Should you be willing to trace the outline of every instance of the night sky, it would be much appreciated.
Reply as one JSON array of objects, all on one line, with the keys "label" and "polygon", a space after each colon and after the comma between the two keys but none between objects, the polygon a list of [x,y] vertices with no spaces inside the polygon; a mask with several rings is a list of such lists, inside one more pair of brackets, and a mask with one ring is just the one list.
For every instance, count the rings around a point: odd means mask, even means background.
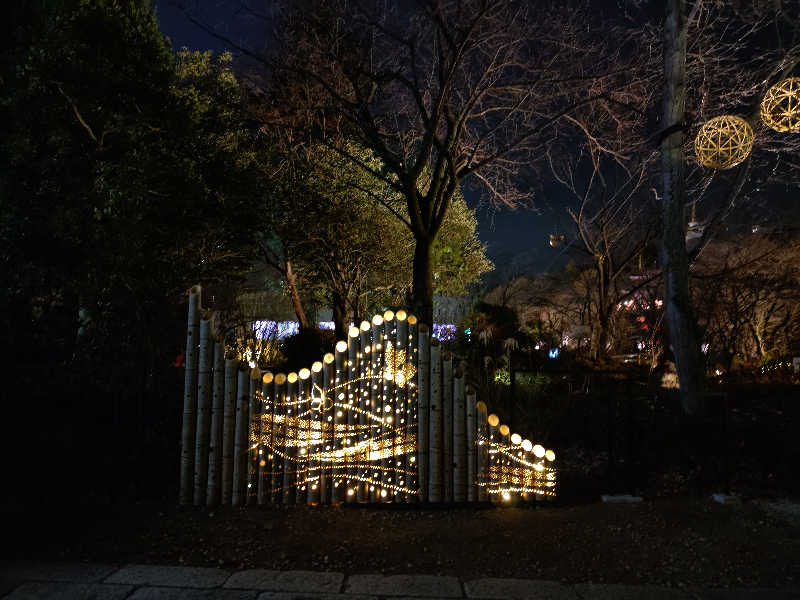
[{"label": "night sky", "polygon": [[[550,248],[548,234],[557,230],[562,233],[570,224],[563,199],[555,189],[546,193],[537,190],[532,196],[536,211],[523,208],[513,211],[506,209],[496,210],[481,203],[479,197],[473,192],[465,190],[469,204],[477,208],[479,238],[487,245],[487,255],[496,264],[496,271],[488,276],[487,283],[501,282],[509,275],[555,270],[564,266],[569,259],[569,250]],[[174,0],[157,0],[156,7],[162,30],[170,39],[175,50],[185,47],[195,50],[231,51],[236,57],[241,54],[224,42],[208,34],[187,19],[180,4]],[[260,19],[241,11],[234,4],[220,3],[202,15],[207,22],[220,24],[221,29],[233,37],[250,43],[263,37],[264,22]]]}]

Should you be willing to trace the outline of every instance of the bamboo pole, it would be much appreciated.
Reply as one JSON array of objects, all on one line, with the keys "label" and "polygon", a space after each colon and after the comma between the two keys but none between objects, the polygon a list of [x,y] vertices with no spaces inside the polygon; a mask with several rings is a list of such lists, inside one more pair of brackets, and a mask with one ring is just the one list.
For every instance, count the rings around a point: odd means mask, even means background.
[{"label": "bamboo pole", "polygon": [[386,450],[382,464],[382,487],[380,492],[381,502],[391,502],[394,498],[392,487],[396,480],[396,462],[395,425],[396,387],[393,379],[389,379],[386,375],[390,373],[391,364],[387,364],[391,352],[396,350],[396,327],[394,311],[386,310],[383,316],[383,337],[382,350],[384,357],[383,392],[382,401],[382,416],[385,427],[384,439]]},{"label": "bamboo pole", "polygon": [[347,460],[339,461],[340,452],[344,452],[347,420],[345,405],[346,393],[342,391],[346,372],[345,368],[347,348],[347,341],[341,340],[335,345],[335,374],[333,390],[334,403],[334,445],[334,450],[337,460],[333,461],[333,476],[332,503],[337,504],[344,502],[347,494]]},{"label": "bamboo pole", "polygon": [[490,414],[487,419],[488,429],[487,443],[488,445],[488,460],[486,486],[489,501],[494,502],[498,501],[497,492],[497,484],[502,466],[501,455],[498,450],[499,444],[499,437],[498,428],[500,424],[499,417],[495,414]]},{"label": "bamboo pole", "polygon": [[211,325],[210,320],[202,318],[200,322],[200,339],[198,365],[198,378],[197,401],[194,478],[194,491],[193,498],[195,506],[204,506],[206,501],[208,466],[208,449],[210,429],[211,387],[213,344],[211,337]]},{"label": "bamboo pole", "polygon": [[467,502],[467,463],[466,440],[466,414],[465,379],[461,370],[457,368],[454,373],[453,418],[453,502]]},{"label": "bamboo pole", "polygon": [[196,431],[197,373],[198,344],[201,297],[201,288],[198,284],[189,290],[189,301],[187,327],[187,337],[185,357],[185,374],[182,430],[181,437],[181,456],[179,501],[181,505],[188,505],[192,500],[195,441]]},{"label": "bamboo pole", "polygon": [[[394,417],[395,423],[395,444],[397,449],[393,461],[393,465],[396,470],[394,480],[398,488],[394,490],[394,502],[406,502],[406,493],[401,491],[399,487],[406,487],[406,446],[408,438],[407,433],[406,411],[407,407],[407,383],[405,379],[405,365],[410,359],[407,353],[407,344],[408,332],[407,313],[399,309],[395,315],[396,333],[395,346],[395,353],[398,358],[397,372],[395,372],[395,381],[396,397]],[[405,359],[402,363],[398,360],[402,355]]]},{"label": "bamboo pole", "polygon": [[322,462],[320,470],[320,503],[325,504],[331,503],[333,484],[333,474],[332,467],[333,461],[329,458],[335,450],[334,439],[334,417],[336,410],[335,403],[335,393],[333,389],[335,378],[334,354],[328,352],[323,358],[323,402],[322,411],[320,415],[323,427],[324,455],[328,459]]},{"label": "bamboo pole", "polygon": [[480,401],[475,404],[476,414],[476,452],[477,458],[476,462],[477,470],[477,495],[479,503],[488,501],[488,467],[489,449],[488,438],[487,407],[484,402]]},{"label": "bamboo pole", "polygon": [[268,371],[262,376],[260,419],[260,436],[257,454],[258,463],[257,468],[257,505],[264,505],[269,497],[269,487],[271,482],[267,475],[271,468],[271,460],[269,456],[273,443],[272,435],[274,375]]},{"label": "bamboo pole", "polygon": [[430,392],[429,447],[428,498],[430,502],[442,502],[442,496],[442,373],[441,347],[437,339],[430,339]]},{"label": "bamboo pole", "polygon": [[297,455],[297,444],[298,440],[297,431],[297,383],[298,377],[296,372],[290,372],[287,376],[286,408],[284,424],[284,449],[283,481],[282,485],[283,491],[282,498],[283,504],[294,504],[296,492],[295,488],[298,468]]},{"label": "bamboo pole", "polygon": [[323,383],[323,363],[319,361],[313,363],[311,370],[311,433],[309,439],[309,469],[307,502],[310,506],[320,504],[321,484],[321,474],[319,457],[324,448],[324,439],[321,414],[323,400],[321,391]]},{"label": "bamboo pole", "polygon": [[347,434],[345,440],[345,446],[349,456],[347,474],[348,480],[346,502],[353,503],[358,499],[359,479],[359,455],[355,452],[358,445],[358,418],[356,410],[358,402],[359,385],[357,381],[358,375],[359,327],[349,327],[347,342],[347,379],[345,389],[345,400],[347,423]]},{"label": "bamboo pole", "polygon": [[453,472],[454,468],[453,455],[453,390],[454,386],[452,353],[444,352],[442,359],[442,448],[443,457],[442,461],[443,467],[443,502],[453,502]]},{"label": "bamboo pole", "polygon": [[[409,315],[407,319],[408,323],[408,335],[406,343],[408,357],[415,370],[415,375],[407,384],[406,423],[408,438],[415,441],[415,446],[418,450],[420,440],[418,430],[418,389],[416,375],[419,369],[418,332],[418,321],[415,315]],[[406,495],[406,502],[415,503],[420,501],[419,491],[420,487],[417,468],[418,454],[417,450],[411,450],[405,457],[407,476],[407,487],[415,492]]]},{"label": "bamboo pole", "polygon": [[237,391],[237,375],[239,367],[239,360],[226,358],[225,367],[224,407],[223,428],[222,463],[222,504],[227,505],[231,504],[233,484],[234,447]]},{"label": "bamboo pole", "polygon": [[466,482],[467,498],[467,502],[474,502],[478,500],[478,489],[476,485],[477,479],[477,470],[478,448],[476,442],[477,433],[476,418],[476,396],[475,392],[471,387],[467,386],[465,391],[466,425],[466,447],[465,447],[467,466],[467,478]]},{"label": "bamboo pole", "polygon": [[[371,341],[370,364],[372,375],[369,388],[370,398],[370,411],[376,418],[381,419],[383,415],[382,411],[383,367],[382,359],[383,335],[383,315],[374,315],[371,322]],[[369,477],[370,481],[370,501],[374,503],[380,501],[381,482],[382,456],[385,447],[384,438],[385,429],[382,421],[374,421],[379,425],[374,430],[378,443],[378,454],[370,463]]]},{"label": "bamboo pole", "polygon": [[222,436],[224,417],[224,395],[225,373],[224,344],[223,340],[217,340],[214,344],[211,423],[210,432],[207,495],[207,505],[212,507],[219,505],[221,498],[222,441]]},{"label": "bamboo pole", "polygon": [[257,503],[257,475],[258,471],[257,464],[258,458],[257,441],[260,436],[261,374],[259,367],[255,367],[250,372],[247,429],[247,445],[245,451],[246,486],[244,491],[246,505]]},{"label": "bamboo pole", "polygon": [[431,366],[430,354],[431,350],[429,330],[427,325],[420,323],[418,327],[418,343],[417,388],[418,397],[417,406],[417,482],[420,493],[421,502],[427,502],[429,498],[429,464],[430,414]]},{"label": "bamboo pole", "polygon": [[249,379],[250,374],[245,362],[239,366],[238,376],[235,431],[233,465],[233,476],[232,505],[237,506],[244,504],[246,488],[246,463],[248,443],[248,421],[250,392]]},{"label": "bamboo pole", "polygon": [[309,469],[309,453],[311,449],[310,439],[311,429],[310,378],[311,373],[309,369],[303,367],[298,373],[298,388],[297,435],[298,445],[296,487],[296,504],[307,504]]},{"label": "bamboo pole", "polygon": [[[498,487],[502,490],[511,487],[512,483],[509,471],[511,465],[510,460],[507,454],[511,449],[510,438],[510,429],[507,425],[503,424],[498,428],[499,437],[498,444],[501,449],[505,451],[500,454],[500,458],[502,467]],[[501,492],[499,500],[505,503],[512,501],[512,493],[505,491]]]},{"label": "bamboo pole", "polygon": [[370,335],[370,322],[362,321],[359,328],[358,381],[357,389],[358,423],[359,431],[357,439],[363,450],[359,455],[359,483],[357,495],[358,503],[368,503],[370,494],[369,473],[371,466],[371,451],[370,434],[372,421],[367,416],[371,411],[369,392],[371,385],[371,381],[368,377],[371,358]]},{"label": "bamboo pole", "polygon": [[284,454],[286,447],[286,439],[284,434],[286,409],[286,384],[287,378],[284,373],[279,373],[275,376],[274,383],[273,408],[272,435],[273,444],[271,449],[270,490],[270,502],[276,504],[283,502],[283,486]]}]

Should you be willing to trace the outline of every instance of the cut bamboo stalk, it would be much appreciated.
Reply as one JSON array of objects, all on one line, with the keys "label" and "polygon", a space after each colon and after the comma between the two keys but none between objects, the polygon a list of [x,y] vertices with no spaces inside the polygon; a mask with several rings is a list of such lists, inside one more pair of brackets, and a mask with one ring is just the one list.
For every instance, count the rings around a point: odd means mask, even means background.
[{"label": "cut bamboo stalk", "polygon": [[359,328],[353,326],[348,329],[347,350],[347,380],[344,388],[347,423],[347,432],[345,440],[345,446],[349,458],[347,472],[348,481],[346,502],[351,503],[358,501],[359,478],[359,466],[360,458],[356,450],[358,446],[358,418],[357,414],[359,386],[358,380]]},{"label": "cut bamboo stalk", "polygon": [[371,381],[368,376],[371,358],[370,346],[371,340],[370,322],[362,321],[359,328],[358,379],[357,391],[358,421],[358,434],[357,438],[362,450],[359,454],[359,482],[357,496],[358,502],[365,503],[369,501],[369,473],[371,466],[371,450],[370,435],[372,420],[367,416],[371,411],[369,393]]},{"label": "cut bamboo stalk", "polygon": [[443,467],[443,502],[453,502],[453,471],[454,467],[453,456],[453,365],[451,352],[444,352],[442,359],[442,446],[443,457],[442,461]]},{"label": "cut bamboo stalk", "polygon": [[313,363],[311,370],[311,426],[309,442],[309,469],[307,503],[311,505],[319,504],[321,491],[320,478],[320,462],[319,458],[324,448],[325,439],[323,433],[321,414],[322,405],[323,365],[320,361]]},{"label": "cut bamboo stalk", "polygon": [[344,451],[345,445],[347,419],[345,406],[346,394],[343,390],[346,376],[347,341],[341,340],[335,346],[335,375],[332,393],[334,400],[334,455],[336,459],[333,463],[333,476],[332,503],[337,504],[344,502],[347,494],[347,459],[345,454],[345,460],[340,460]]},{"label": "cut bamboo stalk", "polygon": [[192,502],[194,458],[196,433],[197,373],[198,344],[201,297],[201,288],[198,284],[189,290],[189,301],[187,327],[187,337],[185,357],[185,374],[182,430],[181,437],[181,460],[179,501],[181,505],[186,505]]},{"label": "cut bamboo stalk", "polygon": [[477,476],[477,494],[479,502],[485,502],[489,500],[488,489],[488,462],[489,454],[487,412],[487,407],[484,402],[480,401],[475,404],[476,414],[476,434]]},{"label": "cut bamboo stalk", "polygon": [[278,373],[274,380],[272,433],[273,445],[271,450],[270,495],[270,503],[277,504],[283,502],[283,486],[284,456],[286,449],[286,440],[284,432],[286,413],[286,384],[287,378],[284,373]]},{"label": "cut bamboo stalk", "polygon": [[510,430],[507,425],[501,424],[498,429],[498,433],[499,437],[498,442],[499,449],[504,450],[499,454],[501,467],[500,474],[498,480],[498,488],[500,492],[498,502],[508,503],[512,498],[511,492],[506,491],[511,485],[511,479],[509,475],[510,461],[507,453],[510,449]]},{"label": "cut bamboo stalk", "polygon": [[500,424],[499,417],[495,414],[490,414],[487,419],[488,429],[488,434],[487,438],[488,450],[487,485],[488,499],[492,502],[498,502],[497,488],[500,475],[502,468],[502,456],[498,450],[500,440],[498,430]]},{"label": "cut bamboo stalk", "polygon": [[[382,419],[382,401],[383,379],[382,373],[383,369],[382,357],[383,337],[383,315],[374,315],[372,319],[370,363],[372,376],[369,389],[371,413],[378,419]],[[378,453],[369,464],[370,494],[370,501],[374,503],[380,501],[382,460],[382,454],[385,448],[384,436],[385,428],[382,421],[373,421],[378,425],[374,430],[374,434],[378,442]]]},{"label": "cut bamboo stalk", "polygon": [[[406,429],[409,440],[414,440],[417,449],[420,442],[418,431],[418,391],[416,375],[419,369],[418,332],[418,319],[413,315],[409,315],[407,319],[408,325],[407,354],[416,374],[407,383],[406,417]],[[418,450],[410,450],[406,455],[407,488],[414,492],[406,494],[406,501],[410,503],[420,502],[419,488],[420,490],[417,467]]]},{"label": "cut bamboo stalk", "polygon": [[296,488],[295,497],[296,504],[306,504],[308,494],[309,462],[311,423],[310,384],[310,369],[302,368],[298,373],[298,398],[297,421],[297,435],[298,443]]},{"label": "cut bamboo stalk", "polygon": [[284,464],[282,489],[283,487],[283,504],[295,504],[297,474],[298,470],[297,453],[298,438],[297,433],[297,415],[298,411],[297,402],[298,395],[297,390],[298,373],[290,372],[287,376],[286,408],[284,424]]},{"label": "cut bamboo stalk", "polygon": [[261,405],[259,413],[260,437],[258,441],[257,458],[257,505],[264,505],[269,497],[269,487],[271,482],[268,476],[271,466],[271,460],[268,458],[273,445],[272,434],[272,426],[274,377],[272,373],[268,371],[262,376],[261,399]]},{"label": "cut bamboo stalk", "polygon": [[467,462],[466,439],[466,412],[465,379],[461,370],[457,368],[454,373],[453,418],[453,502],[467,502]]},{"label": "cut bamboo stalk", "polygon": [[233,485],[233,471],[234,457],[237,386],[237,376],[239,368],[239,360],[226,357],[225,368],[224,410],[223,425],[222,464],[222,504],[227,505],[231,504]]},{"label": "cut bamboo stalk", "polygon": [[323,449],[325,460],[322,461],[320,471],[320,503],[325,504],[331,504],[333,484],[332,457],[335,450],[334,439],[334,416],[337,409],[334,405],[336,392],[333,388],[335,379],[335,356],[331,353],[327,353],[323,358],[323,405],[321,415],[321,419],[323,426],[323,436],[324,442]]},{"label": "cut bamboo stalk", "polygon": [[217,340],[214,344],[211,423],[210,432],[207,495],[207,505],[211,507],[219,505],[221,498],[222,441],[222,436],[224,417],[224,395],[225,373],[224,344],[223,340]]},{"label": "cut bamboo stalk", "polygon": [[247,422],[248,434],[247,447],[245,451],[245,459],[247,482],[245,489],[245,503],[249,505],[257,503],[257,482],[258,440],[260,436],[261,379],[260,368],[256,367],[250,371],[248,416]]},{"label": "cut bamboo stalk", "polygon": [[248,444],[248,422],[250,391],[249,379],[250,373],[246,363],[241,363],[238,373],[235,434],[233,464],[232,506],[239,506],[244,504],[246,488],[246,464]]},{"label": "cut bamboo stalk", "polygon": [[426,503],[429,499],[429,464],[430,412],[431,368],[430,352],[431,348],[429,330],[427,325],[420,323],[418,329],[417,402],[417,484],[420,491],[420,500]]},{"label": "cut bamboo stalk", "polygon": [[467,476],[466,485],[468,502],[474,502],[478,500],[478,489],[476,485],[477,477],[477,469],[478,449],[476,443],[477,426],[476,425],[476,395],[474,391],[471,387],[467,386],[465,391],[466,425],[466,445],[465,449],[467,464]]},{"label": "cut bamboo stalk", "polygon": [[429,501],[438,503],[442,501],[442,379],[441,347],[438,340],[434,338],[430,340],[430,408],[429,431],[429,450],[428,497]]},{"label": "cut bamboo stalk", "polygon": [[382,484],[380,495],[382,502],[391,502],[394,498],[393,487],[395,480],[396,453],[395,436],[395,427],[396,387],[393,379],[388,376],[392,373],[392,365],[389,360],[396,349],[396,327],[394,311],[386,310],[383,316],[383,341],[381,350],[384,357],[383,389],[382,402],[382,415],[385,433],[383,437],[386,449],[382,463]]},{"label": "cut bamboo stalk", "polygon": [[[397,452],[394,457],[393,465],[396,470],[394,481],[398,487],[394,492],[394,502],[406,502],[406,493],[398,489],[407,485],[406,464],[407,453],[406,446],[408,438],[407,433],[406,411],[407,407],[407,383],[405,379],[405,364],[411,361],[407,352],[408,348],[408,330],[407,315],[405,311],[399,310],[395,315],[396,332],[395,351],[397,366],[395,373],[395,380],[396,398],[394,416],[396,436],[395,441]],[[404,360],[400,361],[401,356]]]},{"label": "cut bamboo stalk", "polygon": [[196,431],[194,478],[194,491],[193,498],[195,507],[205,505],[206,501],[208,466],[208,449],[210,430],[211,408],[213,343],[211,337],[211,324],[209,319],[200,319],[200,342],[198,358],[198,381]]}]

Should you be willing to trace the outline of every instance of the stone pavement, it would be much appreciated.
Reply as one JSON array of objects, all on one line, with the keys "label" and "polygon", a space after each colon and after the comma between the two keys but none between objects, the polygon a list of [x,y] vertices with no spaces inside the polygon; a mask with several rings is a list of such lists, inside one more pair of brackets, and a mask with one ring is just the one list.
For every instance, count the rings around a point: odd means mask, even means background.
[{"label": "stone pavement", "polygon": [[250,570],[232,571],[212,568],[142,565],[121,566],[83,563],[42,563],[0,562],[0,597],[4,600],[157,600],[406,600],[461,599],[604,600],[800,600],[800,589],[703,589],[603,584],[583,584],[569,585],[551,581],[520,579],[472,578],[465,580],[448,576],[414,575],[347,575],[335,572]]}]

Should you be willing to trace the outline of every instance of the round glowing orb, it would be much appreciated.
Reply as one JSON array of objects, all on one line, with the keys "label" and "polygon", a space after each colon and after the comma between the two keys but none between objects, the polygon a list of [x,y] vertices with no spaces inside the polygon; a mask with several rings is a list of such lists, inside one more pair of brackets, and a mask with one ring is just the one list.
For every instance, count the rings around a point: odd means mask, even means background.
[{"label": "round glowing orb", "polygon": [[297,381],[298,377],[297,373],[293,372],[290,372],[287,377],[288,382],[290,383],[294,383]]},{"label": "round glowing orb", "polygon": [[335,347],[336,351],[341,353],[346,351],[347,349],[347,344],[345,341],[341,340],[337,342]]},{"label": "round glowing orb", "polygon": [[383,322],[383,318],[381,315],[377,314],[373,316],[372,320],[372,324],[375,326],[380,326]]},{"label": "round glowing orb", "polygon": [[359,328],[352,326],[354,327],[350,327],[348,331],[349,337],[354,338],[358,337],[359,333]]},{"label": "round glowing orb", "polygon": [[784,80],[773,86],[766,93],[761,104],[761,118],[765,125],[778,132],[800,132],[800,77],[793,77]]},{"label": "round glowing orb", "polygon": [[538,458],[541,458],[545,456],[545,451],[544,447],[538,444],[534,446],[533,447],[533,451],[534,455]]},{"label": "round glowing orb", "polygon": [[516,445],[520,445],[522,441],[522,439],[520,435],[516,433],[515,433],[511,435],[511,440],[512,444]]},{"label": "round glowing orb", "polygon": [[386,310],[383,315],[383,320],[386,321],[390,321],[395,317],[394,312],[390,310]]},{"label": "round glowing orb", "polygon": [[331,353],[326,353],[323,358],[323,362],[326,364],[330,364],[334,362],[334,355]]},{"label": "round glowing orb", "polygon": [[308,379],[311,373],[309,369],[305,368],[301,368],[299,372],[299,378],[303,380]]},{"label": "round glowing orb", "polygon": [[733,115],[722,115],[709,120],[700,129],[694,142],[695,153],[699,162],[706,167],[718,169],[726,169],[736,166],[745,160],[753,149],[754,133],[749,123],[740,117]]},{"label": "round glowing orb", "polygon": [[313,363],[311,368],[312,372],[317,373],[319,373],[322,369],[323,366],[321,361],[317,361]]},{"label": "round glowing orb", "polygon": [[365,331],[363,332],[369,331],[370,327],[370,322],[365,320],[361,322],[360,327],[361,331]]},{"label": "round glowing orb", "polygon": [[486,404],[482,401],[478,401],[476,404],[476,410],[480,412],[486,412],[487,408]]},{"label": "round glowing orb", "polygon": [[510,432],[510,428],[506,425],[504,424],[499,427],[499,433],[503,436],[508,436]]},{"label": "round glowing orb", "polygon": [[383,491],[382,489],[380,493],[381,497],[385,497],[387,496],[387,492],[385,489]]},{"label": "round glowing orb", "polygon": [[285,383],[287,378],[285,374],[283,373],[278,373],[275,377],[275,382],[277,385],[281,385]]},{"label": "round glowing orb", "polygon": [[532,443],[530,440],[526,439],[522,441],[522,445],[523,449],[527,452],[531,452],[532,448]]},{"label": "round glowing orb", "polygon": [[414,315],[409,315],[407,319],[407,320],[410,325],[414,325],[417,324],[418,320],[416,316]]},{"label": "round glowing orb", "polygon": [[547,451],[546,449],[545,455],[546,459],[551,462],[555,460],[555,454],[553,450],[548,449]]},{"label": "round glowing orb", "polygon": [[487,419],[489,425],[493,427],[494,427],[498,426],[500,421],[498,416],[495,414],[490,414]]},{"label": "round glowing orb", "polygon": [[508,501],[511,499],[511,496],[509,492],[503,492],[502,495],[503,500]]},{"label": "round glowing orb", "polygon": [[401,309],[397,311],[396,315],[395,315],[398,321],[402,321],[406,320],[407,316],[407,312]]},{"label": "round glowing orb", "polygon": [[265,372],[262,378],[262,383],[267,384],[272,383],[274,376],[270,371],[266,371],[268,372]]}]

